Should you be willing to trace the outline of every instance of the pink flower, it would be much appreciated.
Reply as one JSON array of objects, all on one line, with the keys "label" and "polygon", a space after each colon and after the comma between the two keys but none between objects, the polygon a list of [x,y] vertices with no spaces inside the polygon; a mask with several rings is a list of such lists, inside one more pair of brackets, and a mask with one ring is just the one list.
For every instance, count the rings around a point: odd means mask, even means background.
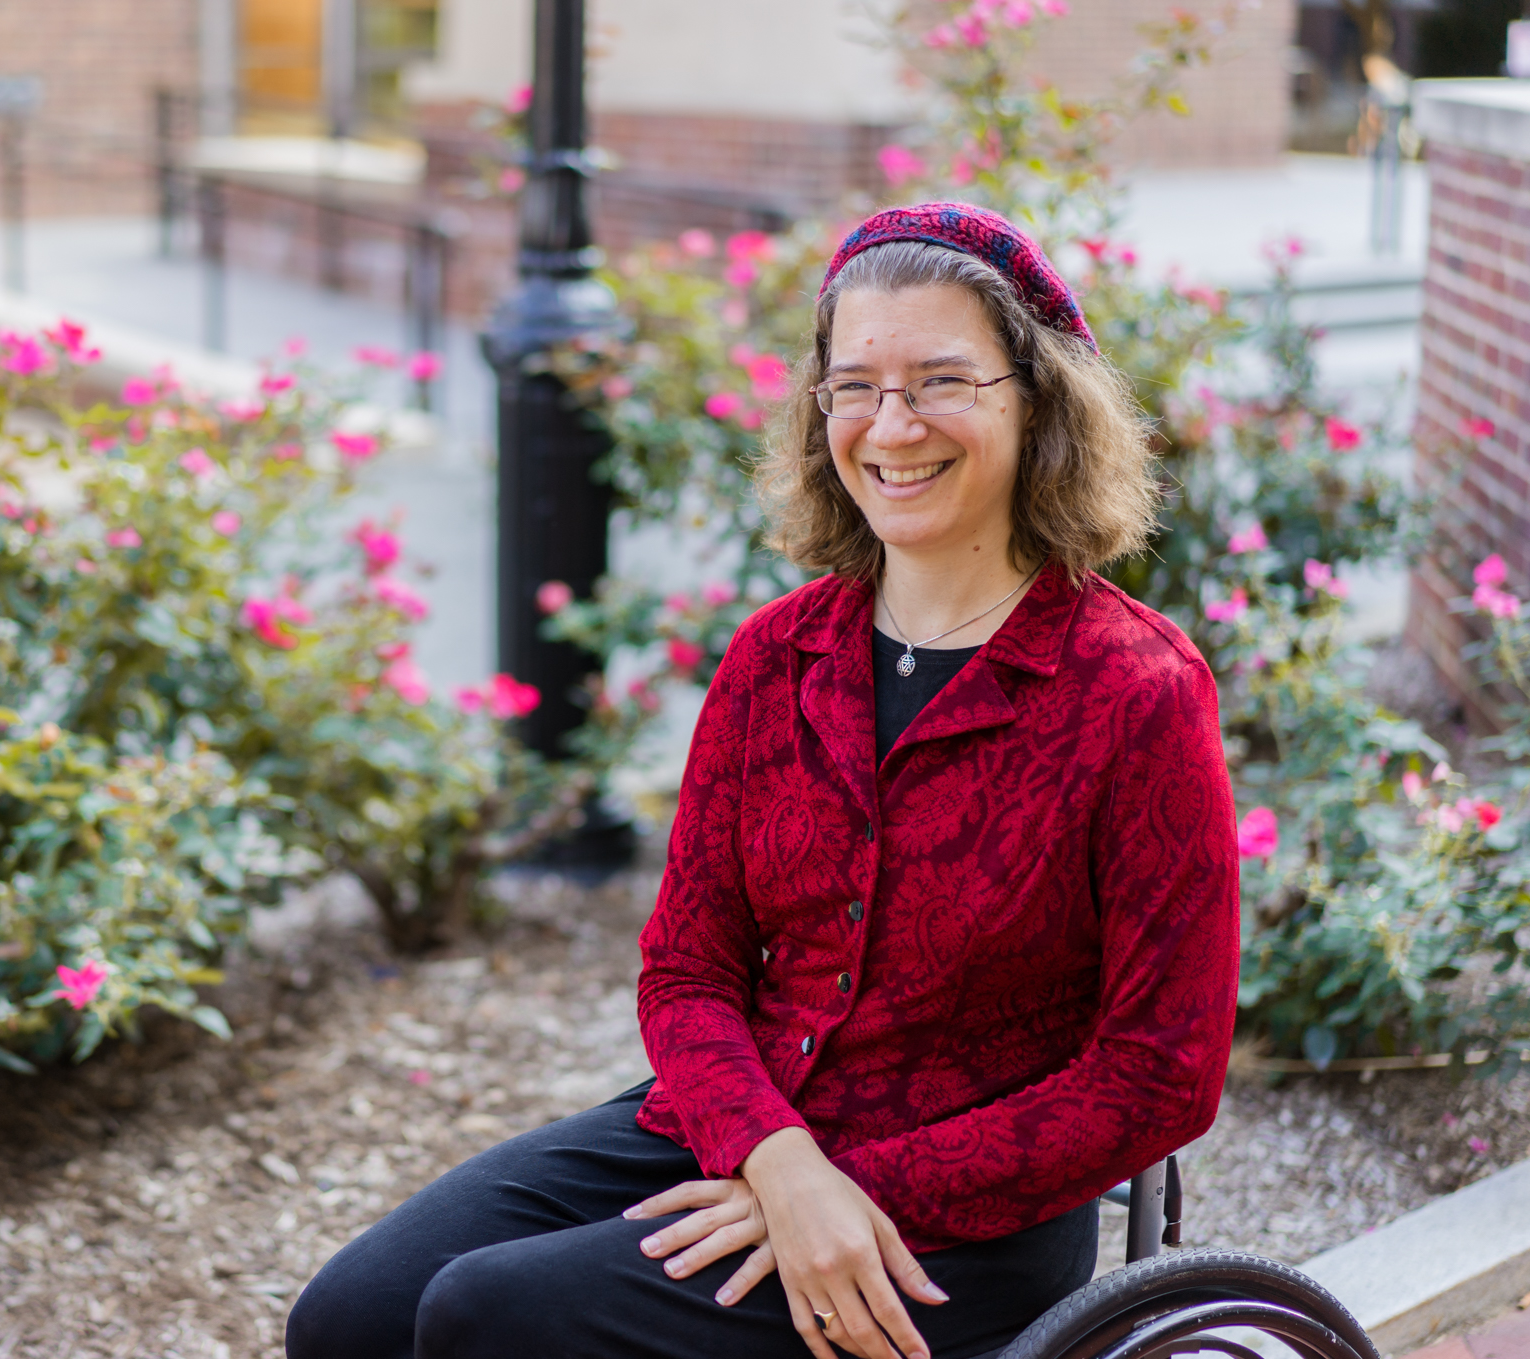
[{"label": "pink flower", "polygon": [[251,423],[259,420],[267,412],[264,403],[252,400],[233,400],[219,403],[218,410],[229,420],[236,423]]},{"label": "pink flower", "polygon": [[1457,806],[1443,805],[1435,813],[1435,820],[1449,834],[1459,833],[1464,827],[1466,818]]},{"label": "pink flower", "polygon": [[1241,858],[1259,858],[1267,861],[1277,851],[1279,840],[1278,821],[1273,811],[1265,807],[1255,807],[1238,823],[1238,851]]},{"label": "pink flower", "polygon": [[1414,770],[1408,770],[1402,776],[1401,785],[1405,796],[1412,802],[1418,802],[1424,791],[1425,785],[1422,776]]},{"label": "pink flower", "polygon": [[700,644],[676,637],[669,640],[667,649],[670,662],[677,670],[686,671],[693,670],[704,658],[706,652]]},{"label": "pink flower", "polygon": [[518,193],[525,185],[527,181],[527,176],[524,170],[517,166],[509,166],[502,169],[498,177],[498,186],[501,192],[508,194]]},{"label": "pink flower", "polygon": [[91,575],[96,574],[99,569],[95,563],[88,558],[80,557],[74,564],[74,569],[79,573],[85,575]]},{"label": "pink flower", "polygon": [[723,392],[712,394],[706,398],[703,408],[706,414],[719,421],[727,419],[734,415],[744,407],[746,401],[740,394]]},{"label": "pink flower", "polygon": [[533,87],[529,84],[524,84],[513,89],[507,97],[505,103],[506,111],[512,115],[518,115],[527,111],[530,107],[533,97]]},{"label": "pink flower", "polygon": [[46,350],[32,337],[14,339],[11,350],[3,365],[5,369],[20,376],[29,376],[42,370],[49,365],[50,357]]},{"label": "pink flower", "polygon": [[1054,17],[1066,17],[1070,11],[1067,0],[1040,0],[1040,7],[1043,12]]},{"label": "pink flower", "polygon": [[216,472],[217,466],[203,448],[196,447],[187,451],[177,460],[180,467],[194,477],[200,480],[210,477]]},{"label": "pink flower", "polygon": [[1331,448],[1336,452],[1352,451],[1362,443],[1363,433],[1359,428],[1336,417],[1328,417],[1325,422],[1325,433]]},{"label": "pink flower", "polygon": [[105,536],[106,544],[110,547],[115,548],[134,549],[142,546],[142,539],[136,529],[131,526],[127,526],[122,528],[110,531]]},{"label": "pink flower", "polygon": [[1002,20],[1008,27],[1015,28],[1027,26],[1033,21],[1034,13],[1028,0],[1009,0],[1002,12]]},{"label": "pink flower", "polygon": [[987,40],[987,31],[981,19],[971,12],[955,18],[954,27],[957,33],[969,47],[981,47]]},{"label": "pink flower", "polygon": [[786,362],[775,354],[763,354],[755,357],[746,365],[756,399],[763,401],[777,401],[785,398],[789,391],[790,369]]},{"label": "pink flower", "polygon": [[1474,440],[1480,440],[1492,437],[1496,431],[1496,427],[1493,421],[1483,418],[1466,418],[1461,421],[1459,428],[1463,437]]},{"label": "pink flower", "polygon": [[422,1087],[430,1084],[433,1078],[430,1071],[423,1069],[410,1070],[408,1080],[411,1085]]},{"label": "pink flower", "polygon": [[51,998],[66,999],[74,1009],[80,1010],[93,1001],[110,973],[103,963],[93,959],[88,961],[78,970],[60,964],[55,970],[62,986]]},{"label": "pink flower", "polygon": [[347,460],[359,463],[369,459],[378,453],[380,446],[379,440],[375,436],[367,434],[348,434],[338,431],[330,433],[330,441],[340,454]]},{"label": "pink flower", "polygon": [[1077,244],[1097,262],[1103,262],[1109,253],[1110,247],[1109,241],[1104,238],[1080,239]]},{"label": "pink flower", "polygon": [[438,377],[444,369],[444,361],[441,355],[435,352],[421,351],[410,357],[407,364],[408,377],[417,382],[428,382]]},{"label": "pink flower", "polygon": [[1346,583],[1336,578],[1331,567],[1314,559],[1308,559],[1304,564],[1304,580],[1309,589],[1314,593],[1323,592],[1336,599],[1345,599],[1348,594],[1348,587]]},{"label": "pink flower", "polygon": [[1446,761],[1438,761],[1431,773],[1431,782],[1449,781],[1453,771]]},{"label": "pink flower", "polygon": [[211,517],[210,523],[215,532],[227,538],[231,538],[237,535],[242,525],[242,518],[238,513],[225,509],[214,513]]},{"label": "pink flower", "polygon": [[1247,594],[1242,588],[1234,588],[1229,600],[1209,602],[1205,608],[1206,618],[1216,622],[1234,622],[1245,614],[1248,609]]},{"label": "pink flower", "polygon": [[741,428],[747,431],[756,431],[764,424],[764,411],[757,408],[750,408],[738,416],[738,423]]},{"label": "pink flower", "polygon": [[631,380],[624,375],[618,374],[606,379],[601,385],[602,394],[608,401],[620,401],[631,395],[635,389]]},{"label": "pink flower", "polygon": [[130,406],[141,406],[153,404],[157,398],[157,392],[154,384],[146,379],[134,377],[127,380],[121,390],[121,399],[124,404]]},{"label": "pink flower", "polygon": [[693,602],[689,594],[682,592],[678,592],[667,597],[664,601],[664,607],[673,612],[681,614],[689,612],[693,606]]},{"label": "pink flower", "polygon": [[1461,1120],[1454,1113],[1448,1111],[1442,1115],[1441,1121],[1447,1129],[1455,1128]]},{"label": "pink flower", "polygon": [[282,347],[284,355],[294,358],[302,357],[306,352],[308,345],[306,338],[300,335],[294,335],[285,340]]},{"label": "pink flower", "polygon": [[253,597],[246,600],[242,612],[244,624],[251,628],[268,644],[284,650],[290,650],[298,646],[298,638],[292,635],[287,625],[303,626],[313,620],[308,610],[294,599],[285,594],[273,599]]},{"label": "pink flower", "polygon": [[366,558],[365,571],[369,576],[380,574],[400,558],[401,550],[399,540],[392,532],[376,527],[370,519],[365,519],[347,536],[361,548]]},{"label": "pink flower", "polygon": [[1468,1139],[1468,1147],[1476,1156],[1485,1156],[1489,1153],[1490,1147],[1488,1142],[1481,1137],[1475,1135]]},{"label": "pink flower", "polygon": [[708,231],[698,228],[692,228],[679,233],[678,244],[682,252],[694,258],[710,258],[716,253],[717,245],[715,237]]},{"label": "pink flower", "polygon": [[736,366],[747,369],[756,356],[756,352],[747,342],[739,342],[730,347],[728,354],[729,361]]},{"label": "pink flower", "polygon": [[955,41],[957,36],[954,28],[949,24],[943,24],[925,33],[922,40],[925,45],[933,49],[941,49],[951,46]]},{"label": "pink flower", "polygon": [[1485,831],[1490,829],[1502,820],[1503,812],[1496,804],[1486,800],[1479,800],[1474,803],[1473,810],[1480,827]]},{"label": "pink flower", "polygon": [[974,177],[974,169],[971,161],[965,155],[959,154],[952,158],[948,173],[952,182],[959,185],[964,185],[970,182]]},{"label": "pink flower", "polygon": [[499,720],[528,716],[540,703],[541,695],[535,686],[519,683],[511,674],[497,674],[487,683],[485,696],[491,715]]},{"label": "pink flower", "polygon": [[295,378],[289,374],[267,374],[262,377],[258,389],[264,394],[274,396],[289,390],[295,385]]},{"label": "pink flower", "polygon": [[456,688],[453,693],[453,698],[459,710],[465,714],[474,714],[483,708],[485,701],[484,695],[479,689],[469,686]]},{"label": "pink flower", "polygon": [[413,621],[420,621],[428,617],[430,610],[428,602],[408,585],[389,576],[381,575],[374,579],[374,588],[377,600]]},{"label": "pink flower", "polygon": [[275,462],[301,460],[304,451],[301,444],[293,442],[284,442],[271,447],[269,455]]},{"label": "pink flower", "polygon": [[1502,555],[1495,553],[1488,556],[1473,569],[1473,579],[1479,585],[1500,587],[1505,584],[1507,577],[1507,568]]},{"label": "pink flower", "polygon": [[733,601],[738,595],[737,587],[731,582],[719,581],[704,583],[700,591],[701,600],[710,607],[720,607]]},{"label": "pink flower", "polygon": [[385,347],[377,346],[359,346],[353,352],[355,359],[365,365],[389,369],[398,367],[401,359],[397,352]]},{"label": "pink flower", "polygon": [[732,286],[738,288],[746,288],[758,278],[758,271],[755,265],[749,260],[736,260],[729,264],[723,271],[723,278]]},{"label": "pink flower", "polygon": [[635,680],[628,685],[628,694],[645,712],[656,712],[662,705],[662,700],[646,680]]},{"label": "pink flower", "polygon": [[412,647],[410,643],[405,641],[395,641],[378,645],[375,649],[375,653],[381,660],[392,661],[407,657],[412,654]]},{"label": "pink flower", "polygon": [[1268,548],[1269,543],[1261,524],[1256,520],[1252,525],[1240,532],[1236,532],[1229,538],[1227,550],[1230,554],[1239,554],[1262,551]]},{"label": "pink flower", "polygon": [[568,584],[559,580],[550,580],[542,583],[536,591],[535,599],[538,609],[543,613],[550,616],[559,613],[574,601],[574,592]]},{"label": "pink flower", "polygon": [[899,187],[910,181],[922,178],[927,172],[927,165],[921,157],[906,147],[893,143],[885,146],[878,152],[878,161],[884,174],[892,186]]},{"label": "pink flower", "polygon": [[749,315],[748,303],[743,298],[732,297],[724,300],[719,308],[719,314],[726,325],[736,329],[741,328],[748,323]]},{"label": "pink flower", "polygon": [[1472,599],[1475,608],[1497,619],[1512,619],[1518,617],[1522,602],[1515,596],[1485,583],[1477,586],[1473,592]]},{"label": "pink flower", "polygon": [[382,672],[381,681],[391,688],[409,705],[418,706],[426,702],[430,695],[429,683],[424,674],[410,657],[406,655],[394,661]]},{"label": "pink flower", "polygon": [[761,262],[770,262],[775,256],[775,243],[771,236],[763,231],[749,230],[730,235],[725,247],[727,256],[730,260],[753,260]]},{"label": "pink flower", "polygon": [[86,328],[61,317],[54,327],[44,329],[42,333],[48,341],[73,357],[83,345]]}]

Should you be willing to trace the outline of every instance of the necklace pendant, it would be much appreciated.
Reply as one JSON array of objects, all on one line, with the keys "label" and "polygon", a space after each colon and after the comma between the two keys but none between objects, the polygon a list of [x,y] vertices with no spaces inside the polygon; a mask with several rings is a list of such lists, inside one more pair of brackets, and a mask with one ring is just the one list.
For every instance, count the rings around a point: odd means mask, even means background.
[{"label": "necklace pendant", "polygon": [[897,674],[901,677],[909,677],[915,671],[916,661],[911,649],[900,656],[896,665]]}]

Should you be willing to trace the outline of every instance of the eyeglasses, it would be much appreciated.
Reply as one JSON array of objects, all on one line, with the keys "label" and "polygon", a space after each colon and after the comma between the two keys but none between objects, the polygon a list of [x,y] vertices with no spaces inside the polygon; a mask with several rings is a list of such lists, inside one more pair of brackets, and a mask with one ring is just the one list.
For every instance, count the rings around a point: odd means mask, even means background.
[{"label": "eyeglasses", "polygon": [[818,384],[810,389],[824,414],[833,418],[862,419],[873,416],[879,411],[883,395],[901,392],[916,413],[927,415],[949,415],[963,412],[975,406],[978,389],[992,386],[1020,375],[1014,371],[1000,378],[984,382],[951,375],[935,375],[917,380],[899,389],[882,389],[871,383],[853,379]]}]

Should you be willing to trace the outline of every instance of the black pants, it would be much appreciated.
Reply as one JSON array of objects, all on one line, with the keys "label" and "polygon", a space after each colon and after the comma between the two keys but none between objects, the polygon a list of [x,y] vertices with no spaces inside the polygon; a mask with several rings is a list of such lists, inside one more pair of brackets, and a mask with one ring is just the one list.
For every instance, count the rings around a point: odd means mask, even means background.
[{"label": "black pants", "polygon": [[[637,1128],[634,1117],[650,1082],[596,1108],[528,1132],[474,1157],[426,1187],[336,1254],[306,1287],[287,1321],[287,1359],[748,1359],[802,1359],[808,1352],[793,1327],[780,1276],[772,1274],[730,1308],[712,1297],[745,1257],[740,1252],[679,1281],[639,1250],[639,1240],[680,1216],[631,1222],[619,1216],[626,1207],[682,1181],[704,1178],[694,1156],[668,1139]],[[932,1348],[934,1359],[965,1359],[996,1349],[1091,1275],[1097,1252],[1098,1205],[1091,1203],[1054,1220],[998,1240],[922,1254],[921,1265],[952,1300],[937,1307],[904,1299],[911,1317]]]}]

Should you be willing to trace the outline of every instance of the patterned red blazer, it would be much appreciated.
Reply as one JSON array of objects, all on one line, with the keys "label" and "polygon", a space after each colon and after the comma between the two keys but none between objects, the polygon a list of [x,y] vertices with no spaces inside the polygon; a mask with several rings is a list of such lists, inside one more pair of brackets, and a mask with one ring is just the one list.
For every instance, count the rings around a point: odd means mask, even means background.
[{"label": "patterned red blazer", "polygon": [[760,1139],[786,1126],[805,1126],[828,1156],[887,1212],[914,1251],[1003,1236],[1078,1206],[1206,1131],[1216,1114],[1234,1020],[1238,943],[1236,831],[1212,679],[1199,654],[1175,626],[1094,575],[1078,590],[1051,564],[989,641],[875,763],[870,587],[825,576],[758,611],[738,631],[707,696],[692,743],[656,910],[643,932],[638,1018],[657,1080],[637,1120],[692,1150],[708,1176],[731,1177]]}]

